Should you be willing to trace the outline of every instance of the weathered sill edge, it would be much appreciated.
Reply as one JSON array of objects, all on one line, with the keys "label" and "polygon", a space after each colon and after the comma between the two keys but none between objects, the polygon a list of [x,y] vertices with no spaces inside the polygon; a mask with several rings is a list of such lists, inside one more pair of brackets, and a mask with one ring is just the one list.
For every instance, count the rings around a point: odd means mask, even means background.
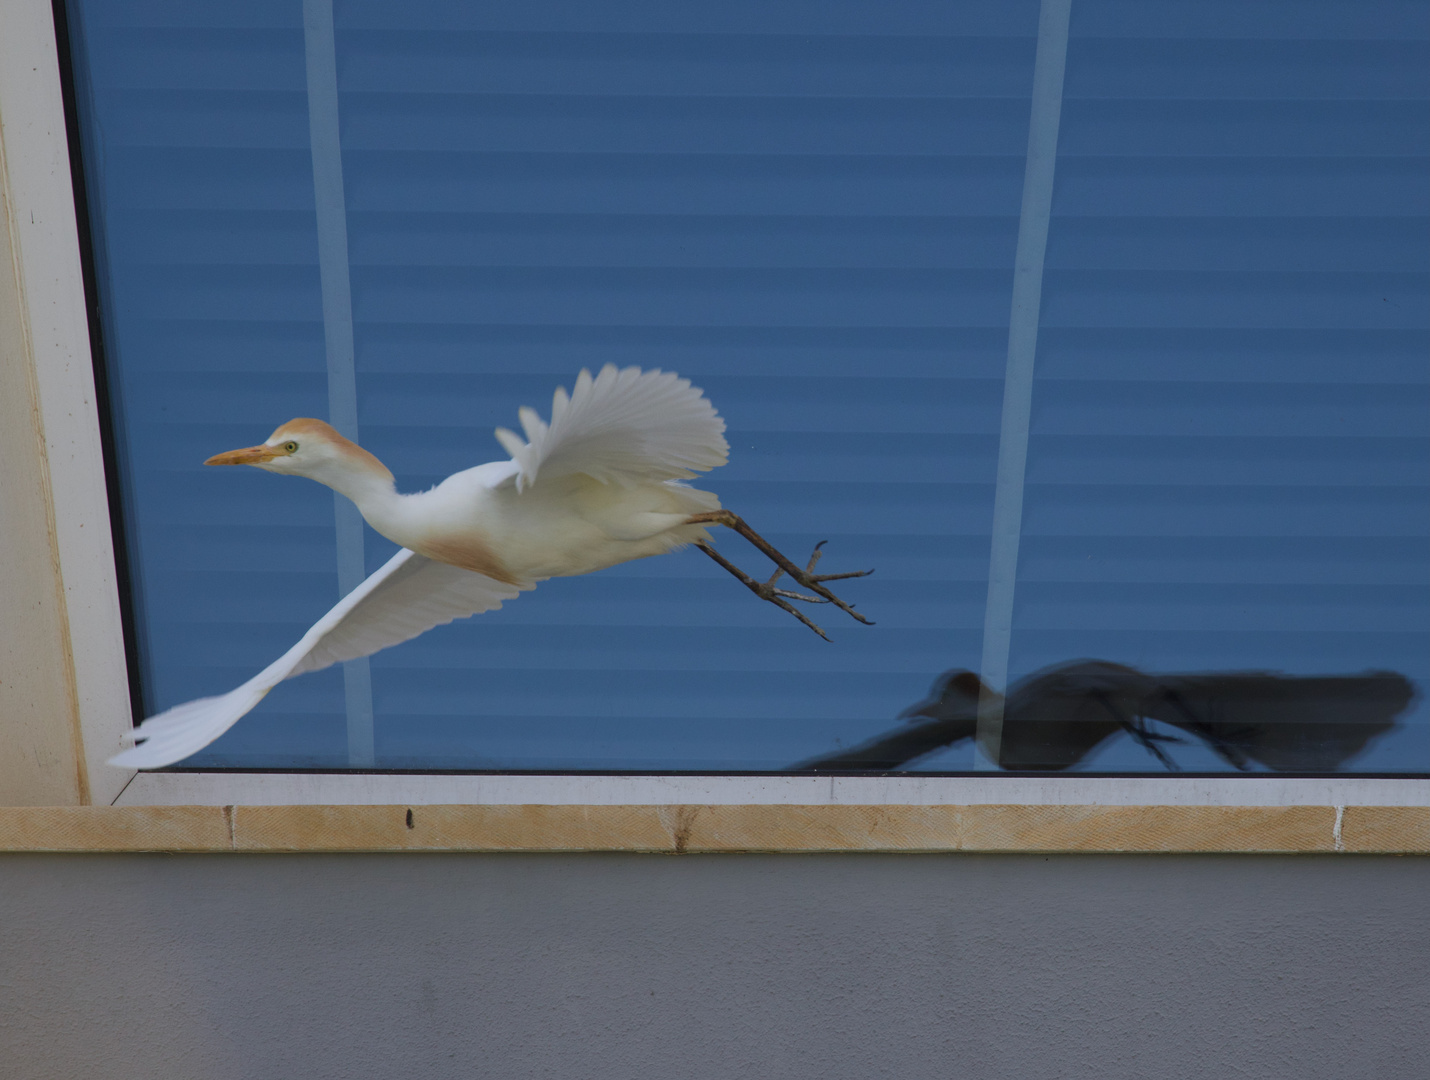
[{"label": "weathered sill edge", "polygon": [[353,805],[65,807],[0,807],[0,852],[396,852],[400,851],[713,853],[717,852],[1295,853],[1430,854],[1430,807],[1311,806],[847,805],[760,805]]}]

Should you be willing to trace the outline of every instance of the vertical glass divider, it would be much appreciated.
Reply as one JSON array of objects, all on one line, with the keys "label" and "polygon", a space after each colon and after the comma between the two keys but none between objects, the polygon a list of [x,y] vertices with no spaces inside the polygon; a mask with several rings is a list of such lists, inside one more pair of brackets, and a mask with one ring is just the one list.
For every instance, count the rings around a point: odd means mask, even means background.
[{"label": "vertical glass divider", "polygon": [[[332,0],[304,0],[303,6],[310,137],[316,211],[322,303],[327,368],[330,423],[341,435],[358,442],[354,335],[339,122],[337,78]],[[370,768],[375,762],[373,707],[369,659],[365,657],[343,663],[349,765]],[[347,596],[365,577],[363,520],[353,503],[334,492],[339,596]]]},{"label": "vertical glass divider", "polygon": [[1050,219],[1070,14],[1071,0],[1042,0],[1034,72],[1027,156],[1015,262],[992,530],[980,676],[989,691],[980,702],[974,768],[982,770],[999,769],[1003,719],[1003,695],[1007,684],[1033,386],[1045,251]]}]

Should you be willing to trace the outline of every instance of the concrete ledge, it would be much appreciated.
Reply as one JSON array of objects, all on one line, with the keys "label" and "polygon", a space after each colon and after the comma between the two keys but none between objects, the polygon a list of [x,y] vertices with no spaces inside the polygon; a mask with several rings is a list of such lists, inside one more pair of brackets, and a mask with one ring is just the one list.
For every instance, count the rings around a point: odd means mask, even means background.
[{"label": "concrete ledge", "polygon": [[1430,852],[1430,808],[1392,807],[1359,807],[1351,806],[1344,809],[1340,833],[1345,850],[1360,852],[1386,852],[1423,853]]},{"label": "concrete ledge", "polygon": [[977,805],[973,806],[625,805],[581,806],[539,805],[0,807],[0,852],[384,852],[407,851],[523,852],[625,851],[659,853],[746,852],[1336,853],[1430,854],[1430,807]]}]

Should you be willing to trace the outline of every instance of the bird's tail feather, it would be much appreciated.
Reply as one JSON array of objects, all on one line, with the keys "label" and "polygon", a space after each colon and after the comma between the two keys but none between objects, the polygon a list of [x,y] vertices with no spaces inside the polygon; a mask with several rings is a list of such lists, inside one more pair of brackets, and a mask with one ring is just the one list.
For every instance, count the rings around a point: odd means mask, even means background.
[{"label": "bird's tail feather", "polygon": [[189,701],[147,719],[137,728],[126,734],[125,740],[139,743],[109,759],[109,765],[140,769],[159,768],[184,759],[212,742],[257,705],[272,687],[272,679],[264,679],[264,673],[223,695]]},{"label": "bird's tail feather", "polygon": [[[407,565],[425,566],[427,562],[404,548],[344,598],[283,655],[246,682],[225,694],[186,702],[147,719],[123,737],[126,743],[137,743],[108,760],[108,765],[140,769],[160,768],[180,761],[211,743],[256,706],[269,691],[280,682],[296,674],[303,660],[354,608]],[[371,648],[350,655],[365,655],[376,650]]]}]

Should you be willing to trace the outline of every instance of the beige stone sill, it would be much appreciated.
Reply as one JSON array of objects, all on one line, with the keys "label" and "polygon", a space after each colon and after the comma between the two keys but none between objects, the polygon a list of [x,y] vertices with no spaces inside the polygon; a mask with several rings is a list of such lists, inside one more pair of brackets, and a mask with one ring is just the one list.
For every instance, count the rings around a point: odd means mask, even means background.
[{"label": "beige stone sill", "polygon": [[970,806],[624,805],[510,805],[336,806],[0,807],[0,852],[569,852],[618,851],[659,853],[772,852],[1324,853],[1430,854],[1430,808],[1349,806],[1076,806],[976,805]]}]

